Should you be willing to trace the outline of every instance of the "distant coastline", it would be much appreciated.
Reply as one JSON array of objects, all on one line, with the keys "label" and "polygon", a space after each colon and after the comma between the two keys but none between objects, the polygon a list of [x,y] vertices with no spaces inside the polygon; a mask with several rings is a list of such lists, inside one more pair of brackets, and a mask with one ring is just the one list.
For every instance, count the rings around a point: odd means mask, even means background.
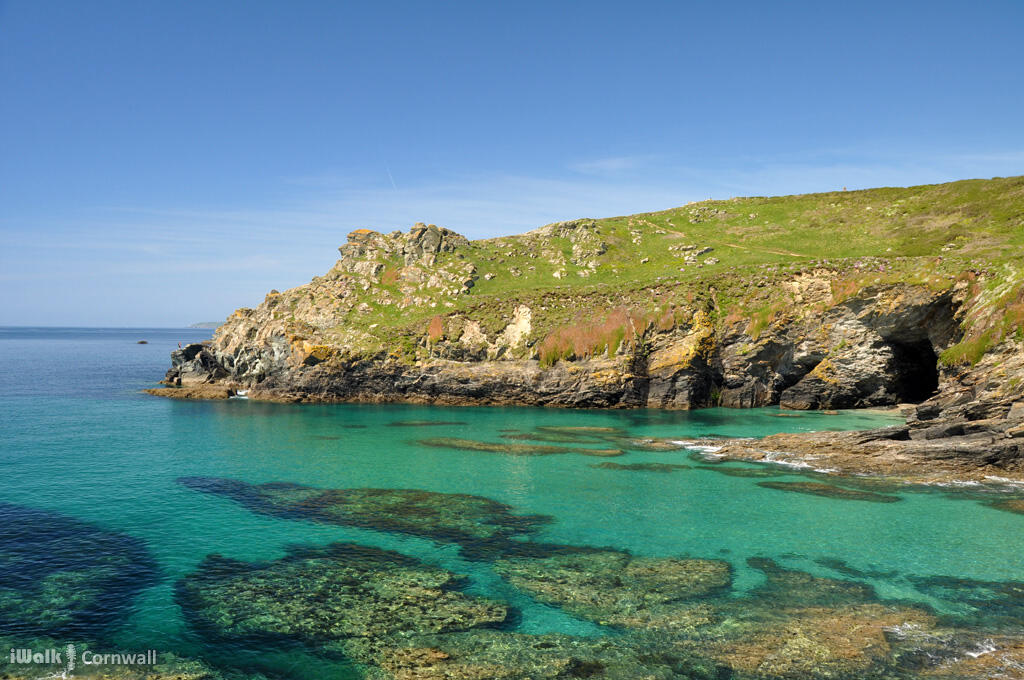
[{"label": "distant coastline", "polygon": [[215,329],[222,324],[221,322],[211,321],[205,321],[203,322],[198,322],[187,326],[187,328],[198,329]]}]

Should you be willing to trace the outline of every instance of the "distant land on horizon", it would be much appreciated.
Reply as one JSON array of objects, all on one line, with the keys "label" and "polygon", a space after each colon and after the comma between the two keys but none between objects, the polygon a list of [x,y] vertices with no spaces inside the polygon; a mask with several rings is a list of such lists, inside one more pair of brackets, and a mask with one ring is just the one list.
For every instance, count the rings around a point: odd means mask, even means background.
[{"label": "distant land on horizon", "polygon": [[215,329],[220,326],[222,322],[212,321],[205,321],[194,323],[189,325],[188,328],[197,329]]}]

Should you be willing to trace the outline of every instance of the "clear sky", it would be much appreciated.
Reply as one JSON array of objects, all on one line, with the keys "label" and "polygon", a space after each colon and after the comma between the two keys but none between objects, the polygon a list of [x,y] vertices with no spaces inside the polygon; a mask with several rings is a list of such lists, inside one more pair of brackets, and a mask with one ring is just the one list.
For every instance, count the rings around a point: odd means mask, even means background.
[{"label": "clear sky", "polygon": [[1024,1],[975,2],[681,2],[340,2],[210,2],[0,1],[0,325],[176,325],[222,319],[236,307],[256,305],[270,288],[291,288],[327,271],[351,228],[406,229],[417,221],[432,222],[477,237],[514,233],[557,220],[662,209],[701,199],[941,182],[956,178],[1024,175]]}]

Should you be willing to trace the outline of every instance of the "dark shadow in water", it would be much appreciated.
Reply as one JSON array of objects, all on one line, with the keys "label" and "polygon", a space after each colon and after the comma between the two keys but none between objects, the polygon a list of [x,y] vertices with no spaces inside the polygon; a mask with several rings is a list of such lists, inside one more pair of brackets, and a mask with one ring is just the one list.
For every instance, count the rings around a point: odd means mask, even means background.
[{"label": "dark shadow in water", "polygon": [[771,559],[760,557],[752,557],[747,560],[747,565],[762,572],[766,575],[766,582],[749,593],[752,599],[764,599],[775,607],[824,607],[874,602],[880,601],[873,587],[860,582],[817,577],[802,571],[784,568]]},{"label": "dark shadow in water", "polygon": [[1017,514],[1024,514],[1024,499],[1014,498],[1009,498],[1001,500],[988,502],[987,505],[996,509]]},{"label": "dark shadow in water", "polygon": [[[908,579],[921,592],[936,598],[967,609],[967,619],[973,624],[982,623],[986,626],[1009,632],[1024,632],[1024,582],[1011,581],[997,582],[947,576],[937,576],[919,577],[912,576]],[[962,620],[963,616],[951,615],[953,621]]]},{"label": "dark shadow in water", "polygon": [[51,636],[69,639],[98,639],[112,626],[122,621],[125,613],[138,592],[154,582],[157,575],[156,566],[143,542],[126,534],[109,531],[61,514],[0,502],[0,635]]}]

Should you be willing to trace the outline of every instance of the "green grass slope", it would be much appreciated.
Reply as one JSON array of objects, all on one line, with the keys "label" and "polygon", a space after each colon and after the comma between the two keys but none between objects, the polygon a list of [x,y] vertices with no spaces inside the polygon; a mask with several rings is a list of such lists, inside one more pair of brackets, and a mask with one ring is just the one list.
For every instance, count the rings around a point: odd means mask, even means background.
[{"label": "green grass slope", "polygon": [[901,188],[705,201],[658,212],[581,221],[589,226],[569,232],[556,225],[515,236],[474,241],[452,253],[439,253],[437,266],[474,264],[478,273],[470,291],[430,305],[399,306],[379,303],[382,291],[392,298],[402,297],[395,279],[403,264],[397,255],[368,289],[357,293],[366,304],[340,315],[331,331],[315,334],[320,342],[359,328],[365,351],[387,351],[412,358],[425,343],[458,338],[467,318],[480,323],[486,332],[499,333],[519,303],[533,310],[532,347],[549,361],[581,353],[580,342],[600,352],[634,336],[640,324],[670,327],[684,308],[704,308],[711,324],[747,322],[746,331],[754,337],[768,325],[793,313],[794,299],[780,283],[808,271],[831,280],[833,304],[871,286],[904,281],[942,290],[960,286],[966,297],[965,340],[943,354],[946,363],[974,363],[988,348],[1014,333],[1024,340],[1024,176]]}]

